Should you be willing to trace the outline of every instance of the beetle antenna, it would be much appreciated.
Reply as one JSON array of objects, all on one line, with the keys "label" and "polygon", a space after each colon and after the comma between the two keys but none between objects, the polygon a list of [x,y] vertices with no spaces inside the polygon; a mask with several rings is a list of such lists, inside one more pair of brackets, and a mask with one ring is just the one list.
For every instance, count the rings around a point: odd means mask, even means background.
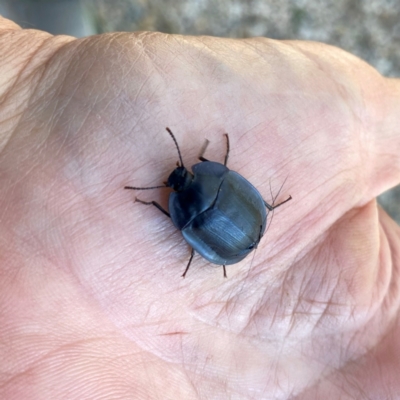
[{"label": "beetle antenna", "polygon": [[164,185],[162,186],[145,187],[139,187],[125,186],[124,189],[141,190],[147,190],[161,188],[165,188],[169,187]]},{"label": "beetle antenna", "polygon": [[177,141],[175,137],[170,129],[171,128],[166,127],[167,132],[169,133],[173,140],[176,146],[178,153],[181,165],[181,167],[185,167],[184,166],[181,154],[180,149],[178,145]]}]

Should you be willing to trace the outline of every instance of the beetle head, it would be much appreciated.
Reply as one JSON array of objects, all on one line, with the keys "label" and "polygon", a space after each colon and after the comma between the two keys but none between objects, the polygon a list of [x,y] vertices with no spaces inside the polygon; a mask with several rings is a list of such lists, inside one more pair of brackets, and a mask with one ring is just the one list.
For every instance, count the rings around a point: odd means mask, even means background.
[{"label": "beetle head", "polygon": [[179,192],[183,191],[188,188],[192,182],[193,178],[193,175],[183,166],[178,166],[170,175],[166,184],[166,186],[171,188],[175,191]]},{"label": "beetle head", "polygon": [[175,191],[180,192],[184,191],[191,183],[193,179],[193,176],[184,166],[180,150],[176,139],[171,130],[167,127],[166,129],[170,135],[174,142],[178,152],[180,162],[177,163],[177,167],[170,175],[167,182],[165,183],[166,187],[170,187]]}]

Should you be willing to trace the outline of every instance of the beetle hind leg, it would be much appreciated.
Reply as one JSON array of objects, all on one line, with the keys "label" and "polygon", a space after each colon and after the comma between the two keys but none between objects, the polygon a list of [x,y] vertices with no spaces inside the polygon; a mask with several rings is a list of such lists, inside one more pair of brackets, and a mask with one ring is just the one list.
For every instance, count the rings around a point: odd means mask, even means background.
[{"label": "beetle hind leg", "polygon": [[228,159],[230,151],[230,146],[229,137],[227,133],[224,134],[224,135],[226,138],[226,147],[227,145],[226,153],[224,161],[224,166],[228,165],[227,164]]},{"label": "beetle hind leg", "polygon": [[266,207],[269,211],[271,211],[284,204],[293,198],[290,196],[285,200],[276,205],[272,205],[268,204],[264,199],[264,203]]},{"label": "beetle hind leg", "polygon": [[138,202],[145,205],[152,205],[156,207],[158,209],[168,217],[171,218],[170,214],[164,208],[163,209],[161,205],[154,201],[146,202],[141,200],[137,198],[135,198],[135,202]]},{"label": "beetle hind leg", "polygon": [[224,278],[227,278],[226,270],[226,266],[224,264],[223,267]]},{"label": "beetle hind leg", "polygon": [[192,247],[191,251],[191,255],[189,261],[183,274],[182,275],[183,278],[185,278],[186,274],[188,271],[190,266],[195,253],[194,249]]}]

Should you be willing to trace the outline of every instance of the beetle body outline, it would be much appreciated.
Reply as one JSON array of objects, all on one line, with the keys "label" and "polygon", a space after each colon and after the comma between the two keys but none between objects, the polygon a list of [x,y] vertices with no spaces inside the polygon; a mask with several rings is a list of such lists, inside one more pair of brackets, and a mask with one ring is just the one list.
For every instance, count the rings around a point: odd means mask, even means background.
[{"label": "beetle body outline", "polygon": [[170,175],[164,186],[144,187],[125,186],[125,189],[143,190],[168,187],[173,189],[169,197],[169,212],[164,209],[156,201],[146,202],[136,198],[135,201],[148,205],[153,205],[166,215],[171,218],[175,227],[181,231],[184,238],[192,249],[190,258],[182,277],[186,276],[195,252],[210,262],[222,266],[226,278],[226,265],[238,263],[246,257],[259,243],[265,231],[268,212],[289,201],[291,197],[276,205],[270,205],[264,200],[259,192],[250,182],[237,172],[231,170],[226,166],[230,150],[228,134],[225,134],[227,142],[227,152],[223,164],[205,159],[203,155],[207,146],[203,147],[202,152],[198,158],[202,161],[192,166],[192,173],[184,167],[178,144],[171,130],[166,128],[177,148],[180,161]]}]

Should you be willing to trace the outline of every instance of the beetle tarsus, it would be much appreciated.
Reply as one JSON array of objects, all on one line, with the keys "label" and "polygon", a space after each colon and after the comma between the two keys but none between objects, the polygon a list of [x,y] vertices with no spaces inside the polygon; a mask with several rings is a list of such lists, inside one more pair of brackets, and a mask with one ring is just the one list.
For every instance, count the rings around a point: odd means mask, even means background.
[{"label": "beetle tarsus", "polygon": [[264,203],[266,207],[269,211],[271,211],[284,204],[293,198],[289,194],[289,197],[287,199],[276,205],[272,205],[272,206],[269,204],[264,200]]},{"label": "beetle tarsus", "polygon": [[148,190],[162,188],[168,188],[167,183],[164,183],[164,185],[155,186],[151,187],[141,187],[125,186],[124,189],[139,190]]},{"label": "beetle tarsus", "polygon": [[137,202],[141,203],[145,205],[152,205],[156,207],[158,209],[168,217],[171,218],[170,214],[164,208],[163,209],[161,205],[154,201],[146,202],[141,200],[137,198],[135,198],[135,202]]},{"label": "beetle tarsus", "polygon": [[185,270],[183,274],[182,273],[182,278],[185,278],[185,276],[189,268],[193,258],[195,252],[193,248],[192,247],[191,254],[189,261]]},{"label": "beetle tarsus", "polygon": [[223,267],[224,278],[227,278],[226,270],[226,266],[224,264]]}]

